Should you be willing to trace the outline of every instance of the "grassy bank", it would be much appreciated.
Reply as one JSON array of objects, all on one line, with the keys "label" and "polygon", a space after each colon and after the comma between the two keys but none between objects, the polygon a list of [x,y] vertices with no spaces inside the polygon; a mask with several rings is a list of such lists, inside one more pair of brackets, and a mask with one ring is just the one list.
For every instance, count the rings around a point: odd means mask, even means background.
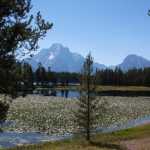
[{"label": "grassy bank", "polygon": [[97,91],[150,91],[150,87],[140,86],[98,86],[97,89]]},{"label": "grassy bank", "polygon": [[[150,91],[150,87],[142,86],[109,86],[99,85],[96,90],[99,92],[102,91],[102,92],[105,91]],[[80,89],[80,85],[75,85],[63,86],[59,85],[57,86],[53,89],[60,90],[78,90]],[[49,88],[37,86],[36,89],[49,89]]]},{"label": "grassy bank", "polygon": [[[135,139],[137,139],[150,138],[150,125],[144,125],[138,127],[129,129],[107,134],[99,134],[97,135],[93,138],[91,143],[86,142],[86,141],[81,138],[77,138],[70,140],[63,141],[57,142],[50,142],[43,144],[26,146],[18,147],[10,149],[8,150],[117,150],[126,149],[124,143],[125,141],[129,141]],[[150,146],[149,144],[148,146]]]}]

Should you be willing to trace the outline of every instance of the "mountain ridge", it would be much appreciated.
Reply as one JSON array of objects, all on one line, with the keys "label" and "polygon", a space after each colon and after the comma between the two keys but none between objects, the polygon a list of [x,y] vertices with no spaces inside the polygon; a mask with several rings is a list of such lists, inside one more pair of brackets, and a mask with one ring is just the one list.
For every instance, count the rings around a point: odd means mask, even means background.
[{"label": "mountain ridge", "polygon": [[[43,49],[36,54],[32,57],[30,57],[26,58],[28,56],[25,56],[25,63],[26,62],[30,64],[33,68],[33,70],[36,70],[38,68],[38,64],[41,63],[47,70],[50,66],[52,71],[61,72],[80,72],[84,62],[85,58],[81,55],[77,53],[71,52],[69,48],[58,43],[54,43],[50,48],[44,49]],[[94,62],[93,67],[94,65],[94,69],[104,69],[108,68],[113,69],[116,67],[118,67],[122,69],[124,71],[135,68],[139,69],[140,68],[150,67],[150,62],[149,60],[144,58],[144,57],[133,54],[130,54],[119,64],[115,66],[109,66],[107,67],[106,65]]]},{"label": "mountain ridge", "polygon": [[142,68],[141,69],[148,67],[150,67],[150,61],[147,59],[141,56],[135,55],[136,54],[131,54],[126,57],[125,58],[122,63],[118,65],[118,67],[125,71],[135,68],[138,69]]},{"label": "mountain ridge", "polygon": [[[47,70],[49,66],[50,67],[52,71],[61,72],[80,72],[85,59],[83,56],[77,53],[71,52],[68,47],[64,47],[63,45],[56,43],[55,42],[50,48],[41,50],[38,54],[35,55],[31,58],[26,58],[25,61],[26,62],[30,64],[33,68],[35,71],[37,68],[39,63],[41,63]],[[93,65],[96,70],[96,68],[101,69],[105,69],[106,67],[105,65],[97,63],[93,63],[95,64]]]}]

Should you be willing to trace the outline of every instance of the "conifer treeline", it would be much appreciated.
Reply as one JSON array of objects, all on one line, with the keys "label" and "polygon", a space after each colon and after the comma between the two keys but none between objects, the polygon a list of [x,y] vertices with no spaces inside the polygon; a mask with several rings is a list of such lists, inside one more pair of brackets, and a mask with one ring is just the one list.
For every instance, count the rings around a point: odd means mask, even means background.
[{"label": "conifer treeline", "polygon": [[[50,82],[54,84],[68,85],[68,83],[79,83],[80,81],[80,74],[78,73],[60,72],[61,73],[51,71],[50,67],[47,71],[40,63],[39,66],[33,73],[32,67],[28,64],[26,63],[20,64],[22,63],[17,63],[16,71],[16,75],[19,83],[24,83],[26,86],[26,88],[32,87],[33,83],[36,82],[38,86],[38,84],[42,85],[46,85]],[[123,85],[134,86],[150,86],[150,68],[140,69],[132,69],[125,72],[118,68],[114,69],[116,70],[109,69],[101,70],[97,70],[95,75],[97,80],[96,83],[99,85],[115,85],[119,86]]]},{"label": "conifer treeline", "polygon": [[21,84],[25,85],[24,88],[32,88],[34,82],[37,85],[41,85],[45,86],[49,84],[50,82],[54,85],[60,83],[58,84],[64,85],[68,85],[68,83],[79,83],[80,75],[81,74],[75,73],[62,72],[60,73],[56,72],[52,72],[50,68],[50,66],[48,70],[46,70],[40,63],[39,66],[34,72],[29,64],[25,63],[19,63],[19,61],[16,65],[16,74],[18,81],[18,85],[22,85]]},{"label": "conifer treeline", "polygon": [[136,69],[127,70],[129,71],[123,72],[121,69],[117,68],[115,70],[109,69],[101,70],[97,71],[97,84],[104,85],[115,85],[122,86],[120,85],[135,86],[150,86],[150,68],[138,69],[134,68]]}]

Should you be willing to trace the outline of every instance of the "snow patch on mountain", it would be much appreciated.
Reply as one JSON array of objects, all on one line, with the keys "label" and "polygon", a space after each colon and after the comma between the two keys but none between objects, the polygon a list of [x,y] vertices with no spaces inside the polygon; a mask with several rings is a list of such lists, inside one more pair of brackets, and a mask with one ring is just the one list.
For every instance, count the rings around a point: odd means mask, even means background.
[{"label": "snow patch on mountain", "polygon": [[49,59],[50,60],[54,59],[54,57],[53,53],[50,53],[49,56],[48,60]]},{"label": "snow patch on mountain", "polygon": [[[37,69],[39,63],[41,63],[47,70],[50,66],[52,71],[61,72],[80,72],[82,67],[85,60],[85,59],[82,55],[75,53],[72,52],[66,47],[61,44],[55,43],[57,44],[53,44],[50,48],[46,49],[43,49],[38,53],[31,58],[26,58],[25,61],[32,65],[32,66],[34,70]],[[94,63],[94,67],[100,69],[102,69],[106,68],[105,65],[97,64],[99,63]]]},{"label": "snow patch on mountain", "polygon": [[[16,56],[18,60],[22,61],[23,60],[27,62],[32,65],[33,70],[35,70],[39,67],[38,66],[40,62],[47,70],[50,67],[52,71],[61,72],[80,72],[82,67],[85,60],[85,58],[81,55],[80,54],[71,52],[68,47],[63,46],[62,44],[56,43],[49,48],[40,50],[35,52],[29,53],[26,51],[21,54],[19,50]],[[126,71],[130,69],[137,68],[137,69],[142,68],[150,67],[150,61],[142,57],[137,55],[131,54],[126,57],[121,64],[115,66],[111,66],[107,67],[106,66],[102,64],[96,63],[93,64],[95,70],[96,68],[101,69],[107,69],[105,68],[113,69],[113,70],[117,67],[121,68],[124,71]],[[29,57],[32,55],[33,55],[33,57]]]}]

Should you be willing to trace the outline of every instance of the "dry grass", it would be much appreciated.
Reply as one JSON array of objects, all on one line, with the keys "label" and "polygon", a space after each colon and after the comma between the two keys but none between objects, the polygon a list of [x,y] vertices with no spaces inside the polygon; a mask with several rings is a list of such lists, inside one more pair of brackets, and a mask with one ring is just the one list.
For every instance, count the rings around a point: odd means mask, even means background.
[{"label": "dry grass", "polygon": [[97,91],[150,91],[150,87],[140,86],[98,86]]},{"label": "dry grass", "polygon": [[[97,91],[150,91],[150,87],[142,86],[109,86],[105,85],[107,86],[103,85],[99,85],[98,87],[97,85]],[[62,90],[60,89],[67,90],[76,90],[80,89],[80,85],[75,85],[71,86],[58,86],[57,85],[56,90]],[[37,87],[37,89],[44,89],[41,87]],[[48,88],[43,88],[46,89],[50,89]]]}]

